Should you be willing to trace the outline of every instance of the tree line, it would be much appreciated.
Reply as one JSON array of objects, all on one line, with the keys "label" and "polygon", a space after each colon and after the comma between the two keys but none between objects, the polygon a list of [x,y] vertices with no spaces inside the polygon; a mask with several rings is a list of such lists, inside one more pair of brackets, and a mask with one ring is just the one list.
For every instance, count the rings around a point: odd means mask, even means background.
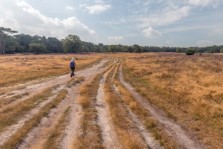
[{"label": "tree line", "polygon": [[9,28],[0,27],[0,54],[27,53],[33,53],[37,54],[42,53],[70,53],[93,52],[129,52],[133,53],[150,52],[185,52],[189,50],[199,53],[223,53],[223,46],[196,47],[184,47],[186,48],[178,47],[167,47],[145,46],[140,46],[136,44],[132,46],[120,45],[122,44],[114,45],[105,45],[101,43],[96,44],[89,42],[83,41],[76,35],[69,35],[64,39],[60,40],[54,37],[49,37],[34,35],[34,36],[23,34],[18,34],[18,32],[13,30]]}]

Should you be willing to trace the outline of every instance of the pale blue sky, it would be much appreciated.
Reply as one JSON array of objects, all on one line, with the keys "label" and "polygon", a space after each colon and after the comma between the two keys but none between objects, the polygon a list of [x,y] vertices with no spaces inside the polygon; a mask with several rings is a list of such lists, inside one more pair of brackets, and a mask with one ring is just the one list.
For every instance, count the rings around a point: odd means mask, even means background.
[{"label": "pale blue sky", "polygon": [[138,44],[145,46],[192,46],[221,45],[223,44],[223,0],[37,0],[0,0],[0,26],[13,28],[21,33],[34,35],[37,34],[43,36],[52,36],[61,39],[70,34],[76,34],[83,40],[96,43],[113,44],[118,44],[118,43],[127,45]]}]

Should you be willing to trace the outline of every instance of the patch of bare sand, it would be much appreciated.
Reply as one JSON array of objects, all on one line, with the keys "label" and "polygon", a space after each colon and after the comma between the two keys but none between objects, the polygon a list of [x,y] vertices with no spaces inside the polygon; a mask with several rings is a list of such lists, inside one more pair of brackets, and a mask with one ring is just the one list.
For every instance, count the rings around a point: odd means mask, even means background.
[{"label": "patch of bare sand", "polygon": [[[77,106],[76,99],[78,98],[79,94],[79,90],[80,84],[74,87],[70,88],[68,94],[67,98],[59,104],[60,105],[56,108],[51,110],[49,115],[47,116],[49,117],[44,117],[39,125],[31,130],[31,131],[24,140],[24,142],[18,147],[22,149],[27,148],[42,148],[47,138],[56,125],[59,119],[59,118],[63,112],[67,107],[71,106],[71,109],[69,123],[66,129],[65,130],[63,138],[61,138],[61,148],[70,148],[71,143],[72,144],[75,137],[77,133],[79,126],[77,125],[81,116],[81,111],[79,106]],[[91,78],[104,70],[105,69],[100,67],[108,60],[103,60],[98,64],[93,66],[93,67],[82,70],[78,72],[75,73],[77,77],[81,76],[85,77],[86,82],[87,81]]]},{"label": "patch of bare sand", "polygon": [[[0,111],[4,111],[4,110],[17,104],[20,102],[24,101],[42,92],[44,89],[54,87],[52,86],[58,85],[62,85],[68,83],[66,82],[70,80],[69,74],[68,74],[57,77],[49,78],[42,80],[38,83],[38,81],[32,81],[25,84],[20,85],[16,85],[18,86],[13,88],[16,90],[10,92],[8,95],[4,95],[4,96],[0,98],[9,98],[15,96],[16,96],[27,93],[26,94],[28,95],[23,97],[13,101],[13,102],[9,104],[4,106],[5,107],[0,108]],[[97,64],[96,64],[89,68],[87,68],[83,70],[77,71],[75,74],[76,77],[81,76],[88,77],[96,73],[97,73],[98,70],[102,69],[101,67],[108,61],[107,59],[103,59]],[[19,89],[18,88],[20,87],[23,86],[23,88]]]},{"label": "patch of bare sand", "polygon": [[104,85],[107,78],[108,73],[113,69],[110,69],[109,71],[105,73],[103,77],[101,78],[99,87],[97,96],[96,107],[98,118],[98,124],[100,127],[102,135],[103,144],[106,148],[119,149],[121,148],[120,143],[119,143],[114,129],[109,115],[110,115],[109,112],[108,106],[105,101],[105,96]]}]

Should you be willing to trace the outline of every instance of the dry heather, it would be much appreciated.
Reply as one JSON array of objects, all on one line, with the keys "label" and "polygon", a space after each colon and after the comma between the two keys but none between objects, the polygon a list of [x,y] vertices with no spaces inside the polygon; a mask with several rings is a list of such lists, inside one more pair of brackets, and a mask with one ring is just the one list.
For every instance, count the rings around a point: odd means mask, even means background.
[{"label": "dry heather", "polygon": [[69,73],[69,62],[72,57],[75,57],[77,65],[77,70],[83,69],[87,67],[89,67],[96,63],[100,61],[102,57],[105,57],[102,55],[89,54],[85,55],[67,55],[63,54],[65,55],[24,55],[0,56],[0,72],[1,70],[0,77],[0,86],[6,86],[13,85],[17,83],[22,83],[27,81],[36,79],[49,77],[54,76],[56,76]]},{"label": "dry heather", "polygon": [[166,112],[168,117],[174,119],[193,135],[211,148],[223,148],[223,74],[223,55],[202,55],[188,56],[181,54],[173,54],[161,53],[157,54],[153,53],[151,54],[146,54],[128,55],[124,64],[124,78],[133,85],[143,96],[147,97],[150,102]]}]

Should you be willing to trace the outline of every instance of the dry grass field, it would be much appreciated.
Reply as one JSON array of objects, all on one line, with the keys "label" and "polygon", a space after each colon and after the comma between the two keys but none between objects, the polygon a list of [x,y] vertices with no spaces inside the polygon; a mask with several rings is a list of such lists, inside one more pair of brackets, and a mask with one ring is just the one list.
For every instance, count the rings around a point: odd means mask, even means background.
[{"label": "dry grass field", "polygon": [[[168,53],[143,53],[141,54],[106,54],[70,55],[12,55],[0,56],[0,149],[102,149],[145,149],[149,148],[156,149],[201,149],[205,148],[216,149],[223,148],[223,55],[201,55],[187,56],[182,54]],[[77,67],[74,78],[70,78],[68,64],[72,57],[76,57]]]},{"label": "dry grass field", "polygon": [[27,81],[43,78],[62,75],[67,73],[70,71],[69,68],[69,62],[73,56],[76,59],[77,67],[76,69],[79,70],[85,68],[94,63],[100,60],[103,56],[99,55],[89,54],[83,55],[75,54],[73,55],[18,55],[4,56],[0,56],[0,71],[1,69],[0,78],[0,86],[11,85],[18,83],[21,83]]},{"label": "dry grass field", "polygon": [[131,83],[136,89],[152,103],[167,113],[167,116],[175,120],[193,135],[195,135],[206,144],[211,146],[211,148],[223,148],[223,55],[203,55],[189,56],[178,54],[168,54],[164,53],[162,54],[142,54],[130,56],[126,59],[124,69],[125,79]]}]

